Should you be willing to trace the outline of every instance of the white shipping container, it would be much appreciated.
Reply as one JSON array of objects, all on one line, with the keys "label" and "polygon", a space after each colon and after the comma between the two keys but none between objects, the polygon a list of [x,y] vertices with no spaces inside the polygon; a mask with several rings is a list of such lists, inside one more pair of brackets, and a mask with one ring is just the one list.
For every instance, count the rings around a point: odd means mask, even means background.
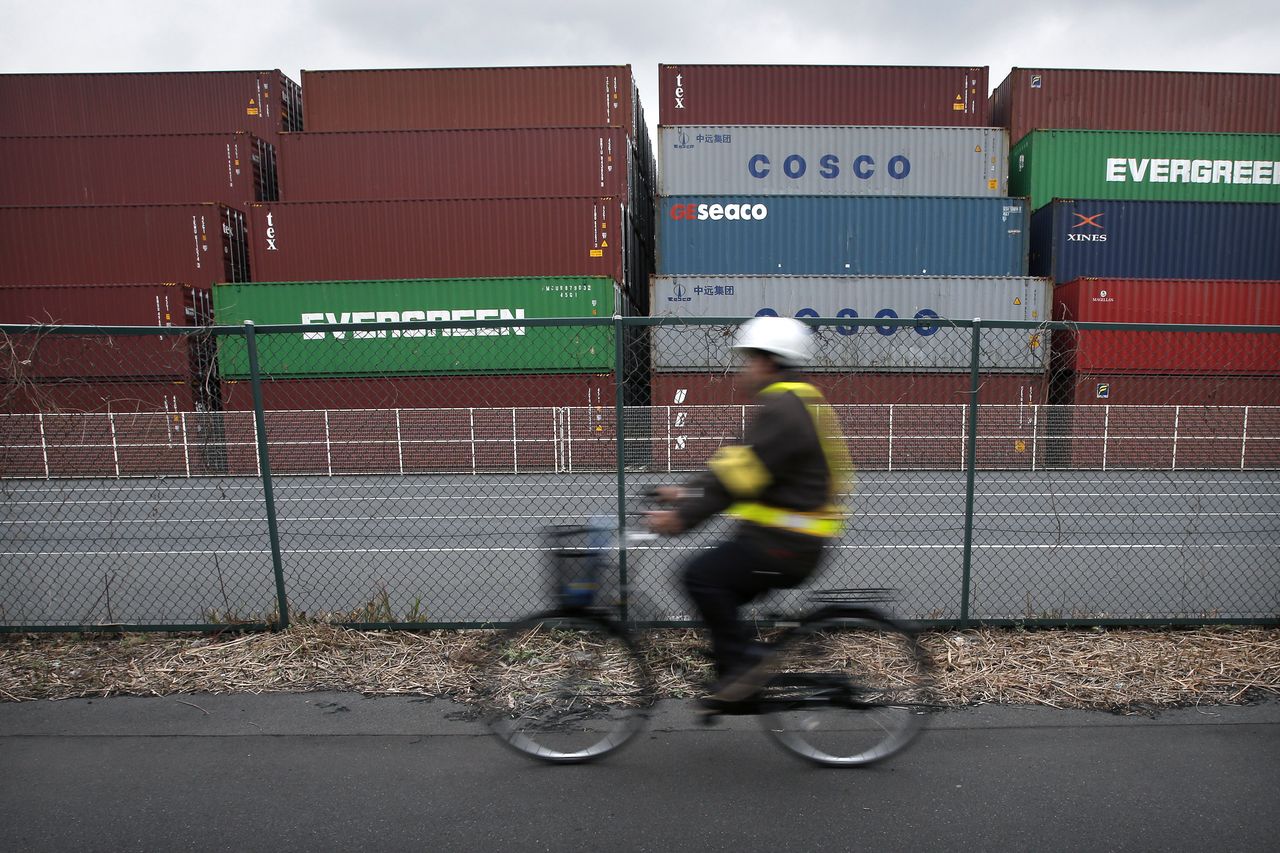
[{"label": "white shipping container", "polygon": [[1009,136],[1004,128],[828,126],[736,126],[679,126],[659,128],[659,195],[743,194],[750,195],[890,195],[999,197],[1007,195]]},{"label": "white shipping container", "polygon": [[[815,358],[809,368],[816,371],[963,371],[971,368],[971,329],[949,326],[946,320],[1004,320],[1042,322],[1051,319],[1052,287],[1048,279],[1017,277],[656,276],[651,279],[651,312],[654,316],[732,318],[774,314],[782,316],[846,318],[920,318],[935,321],[921,327],[827,325],[819,327]],[[736,325],[673,325],[654,328],[653,364],[661,372],[726,371],[736,364],[729,347]],[[991,329],[983,333],[980,366],[987,371],[1038,373],[1047,369],[1049,335],[1036,330]]]}]

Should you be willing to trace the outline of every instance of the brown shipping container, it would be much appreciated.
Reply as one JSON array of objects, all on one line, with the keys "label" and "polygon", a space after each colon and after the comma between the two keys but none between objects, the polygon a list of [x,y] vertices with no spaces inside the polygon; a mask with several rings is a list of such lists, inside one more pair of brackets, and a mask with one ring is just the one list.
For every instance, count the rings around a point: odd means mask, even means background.
[{"label": "brown shipping container", "polygon": [[303,130],[300,87],[278,70],[263,71],[54,74],[0,74],[0,136],[25,136],[107,134],[203,133],[246,131],[272,142],[279,132]]},{"label": "brown shipping container", "polygon": [[633,240],[624,201],[606,197],[572,197],[568,198],[343,202],[289,202],[253,205],[250,209],[250,247],[254,277],[261,281],[321,281],[371,279],[589,275],[610,277],[624,285],[624,250]]},{"label": "brown shipping container", "polygon": [[308,131],[562,127],[621,127],[633,135],[643,128],[643,119],[639,117],[630,65],[608,66],[497,68],[454,68],[302,71]]},{"label": "brown shipping container", "polygon": [[1075,405],[1056,407],[1049,420],[1048,458],[1052,464],[1084,468],[1275,468],[1280,466],[1280,378],[1097,375],[1071,377],[1063,401]]},{"label": "brown shipping container", "polygon": [[600,195],[626,197],[632,184],[633,157],[623,128],[528,128],[524,129],[348,132],[310,132],[280,136],[281,201],[460,199]]},{"label": "brown shipping container", "polygon": [[1270,74],[1014,68],[991,96],[991,120],[994,125],[1009,128],[1011,146],[1035,129],[1078,129],[1280,134],[1280,74]]},{"label": "brown shipping container", "polygon": [[[212,301],[209,289],[195,289],[179,284],[110,284],[8,288],[0,292],[0,322],[69,325],[193,327],[212,323]],[[173,335],[79,335],[38,333],[9,335],[10,347],[0,351],[0,375],[30,379],[130,376],[187,378],[198,365],[192,363],[192,347],[211,346],[207,339]]]},{"label": "brown shipping container", "polygon": [[[322,474],[442,471],[507,471],[572,470],[575,464],[600,469],[617,461],[613,442],[614,388],[612,375],[494,375],[490,376],[335,380],[273,380],[262,383],[268,433],[278,437],[270,444],[273,472]],[[223,382],[230,438],[238,433],[229,425],[253,406],[248,382]],[[232,449],[232,466],[239,469],[253,462]]]},{"label": "brown shipping container", "polygon": [[[61,477],[188,476],[226,473],[228,426],[222,412],[207,412],[196,404],[189,383],[178,381],[92,382],[65,380],[26,384],[5,398],[0,408],[0,431],[11,438],[0,449],[0,477]],[[236,413],[244,423],[235,431],[239,436],[240,474],[256,474],[251,414]]]},{"label": "brown shipping container", "polygon": [[[971,381],[969,374],[947,373],[866,373],[858,372],[836,376],[816,375],[811,378],[832,404],[965,404],[969,400]],[[655,406],[722,404],[739,405],[750,402],[752,396],[738,389],[734,373],[688,373],[684,374],[655,374],[652,378],[653,388],[652,401]],[[1046,378],[1039,374],[982,374],[980,401],[985,404],[1032,405],[1045,402]]]},{"label": "brown shipping container", "polygon": [[242,208],[251,202],[276,200],[276,157],[273,145],[243,132],[234,133],[40,137],[9,137],[0,139],[0,198],[10,205],[141,204],[220,202]]},{"label": "brown shipping container", "polygon": [[821,125],[988,126],[988,67],[694,65],[664,65],[659,65],[660,125]]},{"label": "brown shipping container", "polygon": [[219,282],[240,282],[250,280],[243,212],[217,204],[30,207],[0,207],[0,287],[24,287],[47,284],[76,284],[98,281],[119,283],[182,282],[201,289]]}]

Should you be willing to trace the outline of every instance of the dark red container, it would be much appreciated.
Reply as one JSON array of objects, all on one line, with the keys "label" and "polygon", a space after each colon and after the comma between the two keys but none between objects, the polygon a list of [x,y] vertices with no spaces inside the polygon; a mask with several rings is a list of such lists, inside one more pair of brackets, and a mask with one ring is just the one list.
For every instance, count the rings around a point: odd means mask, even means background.
[{"label": "dark red container", "polygon": [[[834,378],[824,376],[810,377],[838,411],[855,465],[863,470],[908,467],[960,468],[965,464],[970,377],[954,374],[887,374],[857,373]],[[736,389],[733,375],[697,374],[665,374],[653,376],[652,444],[654,464],[673,470],[687,470],[701,466],[718,447],[741,436],[752,398]],[[985,407],[979,421],[978,462],[980,467],[1030,468],[1043,454],[1036,433],[1043,430],[1043,408],[1036,408],[1045,398],[1045,378],[1038,375],[983,374],[980,400]]]},{"label": "dark red container", "polygon": [[1085,468],[1275,468],[1280,466],[1280,377],[1138,376],[1103,374],[1073,376],[1056,395],[1075,405],[1057,407],[1050,419],[1049,460],[1057,465]]},{"label": "dark red container", "polygon": [[281,200],[291,201],[390,200],[584,196],[589,195],[627,197],[632,184],[633,157],[625,130],[617,128],[529,128],[525,129],[350,132],[310,132],[280,136]]},{"label": "dark red container", "polygon": [[[951,373],[865,373],[844,373],[837,377],[817,375],[809,377],[832,404],[966,404],[969,398],[972,378],[967,374]],[[686,373],[682,374],[654,374],[652,378],[652,402],[654,406],[743,404],[751,402],[751,395],[738,388],[735,375],[719,373]],[[1045,402],[1045,377],[1037,374],[982,374],[980,399],[982,403],[1031,405]]]},{"label": "dark red container", "polygon": [[[0,292],[0,322],[69,325],[193,327],[211,324],[213,311],[210,291],[176,284],[124,284],[6,288]],[[206,339],[180,336],[33,333],[9,335],[10,347],[0,351],[0,371],[4,376],[43,379],[70,377],[189,377],[194,369],[192,350],[212,346]]]},{"label": "dark red container", "polygon": [[[588,466],[597,470],[617,460],[613,441],[614,397],[613,377],[605,375],[497,375],[493,376],[330,380],[271,380],[262,385],[273,472],[286,473],[393,473],[409,471],[526,471],[571,470]],[[253,407],[248,382],[223,381],[229,439],[235,432],[231,424]],[[233,465],[243,466],[244,461],[233,453]]]},{"label": "dark red container", "polygon": [[[0,477],[65,477],[192,476],[227,473],[226,429],[222,412],[208,412],[197,406],[190,384],[180,381],[63,381],[23,384],[0,405],[0,429],[7,438],[0,450]],[[244,450],[253,453],[252,426],[248,424],[248,442],[241,441]],[[238,473],[251,475],[256,471],[251,457]]]},{"label": "dark red container", "polygon": [[252,205],[249,220],[252,267],[257,281],[321,281],[371,279],[585,275],[608,276],[624,285],[624,243],[633,238],[624,202],[619,198],[575,197],[569,198],[347,202],[288,202]]},{"label": "dark red container", "polygon": [[1009,128],[1011,146],[1032,130],[1057,128],[1234,133],[1280,133],[1280,74],[1270,74],[1014,68],[991,96],[991,120],[994,125]]},{"label": "dark red container", "polygon": [[219,204],[177,204],[167,205],[27,207],[0,207],[0,288],[50,284],[77,284],[96,281],[120,283],[153,282],[182,282],[201,289],[218,282],[241,282],[250,280],[243,213]]},{"label": "dark red container", "polygon": [[248,133],[110,136],[14,137],[0,139],[0,160],[7,165],[0,173],[0,198],[13,205],[137,204],[221,202],[241,208],[255,201],[273,201],[277,197],[276,159],[274,146],[249,134]]},{"label": "dark red container", "polygon": [[643,128],[630,65],[613,66],[302,71],[308,131],[562,127],[622,127],[633,135]]},{"label": "dark red container", "polygon": [[659,65],[660,125],[863,125],[988,126],[988,67],[685,65]]},{"label": "dark red container", "polygon": [[[338,409],[427,409],[566,406],[581,407],[615,405],[613,376],[584,374],[445,376],[443,377],[389,377],[385,378],[264,380],[262,384],[264,408],[271,411]],[[224,405],[227,410],[251,410],[253,406],[249,382],[224,380],[222,384]]]},{"label": "dark red container", "polygon": [[271,142],[279,132],[302,130],[302,101],[299,86],[278,70],[257,71],[55,74],[0,74],[0,136],[27,136],[109,134],[218,133],[244,130]]},{"label": "dark red container", "polygon": [[[1054,291],[1054,319],[1084,322],[1268,325],[1280,326],[1280,282],[1246,281],[1107,279],[1085,278],[1057,286]],[[1080,330],[1054,334],[1054,352],[1059,354],[1057,365],[1078,372],[1106,371],[1155,374],[1192,374],[1201,372],[1217,375],[1264,374],[1280,375],[1280,334],[1259,334]]]}]

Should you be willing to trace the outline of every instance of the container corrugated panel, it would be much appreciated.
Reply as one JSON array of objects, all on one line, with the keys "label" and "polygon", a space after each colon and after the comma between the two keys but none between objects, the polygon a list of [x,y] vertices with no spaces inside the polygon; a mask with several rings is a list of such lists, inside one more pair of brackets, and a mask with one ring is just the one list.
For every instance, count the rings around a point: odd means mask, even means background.
[{"label": "container corrugated panel", "polygon": [[998,128],[785,126],[700,126],[660,127],[658,138],[661,164],[660,187],[662,195],[728,194],[767,195],[868,195],[1005,196],[1008,158],[1007,131]]},{"label": "container corrugated panel", "polygon": [[[1072,374],[1066,380],[1066,396],[1057,398],[1062,402],[1076,405],[1149,406],[1280,406],[1280,377],[1223,376],[1198,374],[1180,375],[1137,375],[1108,371]],[[1169,436],[1172,436],[1172,410],[1169,414]],[[1097,422],[1099,437],[1104,424]],[[1238,433],[1235,437],[1237,449],[1241,441]]]},{"label": "container corrugated panel", "polygon": [[[1047,280],[1023,278],[862,277],[710,276],[702,277],[653,277],[651,303],[654,316],[701,317],[747,317],[764,315],[810,317],[942,319],[939,323],[918,327],[819,326],[814,357],[808,369],[823,371],[968,370],[971,363],[970,330],[948,327],[945,320],[980,318],[1037,322],[1048,319],[1051,293]],[[663,326],[654,329],[654,366],[660,371],[726,371],[736,363],[725,342],[732,337],[733,328],[702,326]],[[979,363],[986,369],[1028,373],[1047,368],[1047,336],[1037,332],[990,335]]]},{"label": "container corrugated panel", "polygon": [[[461,409],[463,422],[467,420],[467,409],[480,408],[565,406],[580,407],[614,407],[614,377],[604,374],[564,374],[558,373],[427,377],[385,377],[289,379],[265,379],[262,383],[264,408],[275,411],[294,410],[356,409],[391,411],[397,409]],[[249,381],[225,380],[222,385],[226,409],[240,411],[254,408]]]},{"label": "container corrugated panel", "polygon": [[1026,276],[1028,231],[1025,200],[1004,198],[750,196],[682,196],[662,199],[658,227],[657,269],[663,275],[917,275]]},{"label": "container corrugated panel", "polygon": [[[50,286],[6,288],[0,306],[0,322],[32,324],[185,327],[208,325],[212,320],[212,301],[209,289],[195,289],[176,284]],[[10,348],[0,353],[0,369],[6,377],[35,379],[122,376],[189,377],[193,369],[191,346],[198,339],[174,336],[36,335],[12,335]]]},{"label": "container corrugated panel", "polygon": [[212,201],[242,207],[255,201],[273,201],[276,196],[276,153],[273,145],[244,132],[219,134],[122,135],[0,138],[0,159],[7,165],[0,173],[0,198],[13,205],[120,204],[155,204]]},{"label": "container corrugated panel", "polygon": [[303,281],[578,275],[606,276],[624,284],[624,248],[631,228],[622,199],[597,197],[572,198],[345,202],[289,202],[253,205],[250,209],[250,247],[256,281]]},{"label": "container corrugated panel", "polygon": [[1057,199],[1032,214],[1031,274],[1048,277],[1059,283],[1082,277],[1280,280],[1280,204],[1266,204]]},{"label": "container corrugated panel", "polygon": [[282,169],[282,199],[288,201],[493,198],[604,195],[626,197],[631,189],[634,158],[622,128],[528,128],[524,129],[349,132],[311,132],[281,135],[280,145]]},{"label": "container corrugated panel", "polygon": [[[971,377],[957,373],[857,372],[845,376],[819,375],[813,378],[830,403],[845,405],[885,405],[896,404],[919,405],[966,405],[972,395]],[[699,373],[664,373],[653,376],[653,405],[667,407],[734,404],[751,404],[754,393],[739,383],[735,374]],[[1046,391],[1045,374],[1016,374],[994,373],[981,375],[980,402],[990,404],[1031,406],[1044,402]]]},{"label": "container corrugated panel", "polygon": [[1009,186],[1011,194],[1030,197],[1033,210],[1056,198],[1127,199],[1143,200],[1280,202],[1280,135],[1068,130],[1047,130],[1030,132],[1013,149],[1010,160]]},{"label": "container corrugated panel", "polygon": [[53,74],[0,74],[0,136],[185,133],[217,133],[242,130],[272,141],[278,132],[303,130],[302,101],[299,86],[278,70],[202,72]]},{"label": "container corrugated panel", "polygon": [[[1054,288],[1055,319],[1080,322],[1267,325],[1280,326],[1280,281],[1241,281],[1110,279],[1078,279]],[[1075,371],[1101,370],[1142,373],[1280,374],[1280,334],[1258,334],[1081,330],[1055,333],[1055,350],[1059,351],[1060,363]]]},{"label": "container corrugated panel", "polygon": [[0,287],[46,284],[77,284],[96,281],[117,283],[184,282],[197,288],[220,282],[248,281],[250,273],[243,212],[217,204],[154,205],[25,207],[0,207]]},{"label": "container corrugated panel", "polygon": [[1280,133],[1280,74],[1265,74],[1014,68],[991,97],[991,124],[1010,128],[1012,144],[1035,129],[1063,128],[1230,133]]},{"label": "container corrugated panel", "polygon": [[[262,373],[278,378],[351,376],[577,372],[596,373],[612,369],[615,359],[611,327],[524,327],[519,320],[554,317],[612,317],[620,306],[617,286],[610,278],[548,278],[295,282],[220,286],[214,290],[215,314],[220,325],[238,325],[249,319],[259,324],[307,324],[316,331],[292,335],[261,335],[259,342]],[[513,326],[488,329],[328,331],[325,326],[342,323],[415,321],[512,320]],[[225,339],[218,350],[222,376],[242,379],[249,375],[247,350],[239,339]]]},{"label": "container corrugated panel", "polygon": [[660,106],[659,123],[664,126],[689,125],[934,125],[983,127],[988,125],[988,67],[693,65],[659,65]]}]

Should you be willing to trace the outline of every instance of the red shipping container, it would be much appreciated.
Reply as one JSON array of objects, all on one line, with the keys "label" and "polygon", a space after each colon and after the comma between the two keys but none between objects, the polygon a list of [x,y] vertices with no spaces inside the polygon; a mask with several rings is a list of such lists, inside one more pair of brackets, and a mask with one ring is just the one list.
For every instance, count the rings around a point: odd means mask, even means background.
[{"label": "red shipping container", "polygon": [[[1256,281],[1166,280],[1083,278],[1057,286],[1054,291],[1054,319],[1081,322],[1266,325],[1280,326],[1280,282]],[[1107,371],[1126,373],[1214,374],[1219,375],[1264,374],[1280,375],[1280,333],[1265,334],[1080,330],[1054,333],[1055,365],[1076,372]]]},{"label": "red shipping container", "polygon": [[30,207],[0,207],[0,256],[6,260],[0,267],[0,288],[50,284],[78,284],[95,281],[119,283],[160,282],[184,282],[199,289],[220,282],[241,282],[250,280],[244,216],[240,211],[217,204],[158,205]]},{"label": "red shipping container", "polygon": [[1148,406],[1280,406],[1280,376],[1156,375],[1133,375],[1116,372],[1100,371],[1086,374],[1068,374],[1055,381],[1052,396],[1056,403],[1077,405]]},{"label": "red shipping container", "polygon": [[276,159],[274,146],[246,133],[39,137],[10,137],[0,139],[0,158],[7,166],[0,174],[0,197],[11,205],[146,204],[221,202],[240,207],[256,201],[271,201],[276,199]]},{"label": "red shipping container", "polygon": [[1236,468],[1280,468],[1280,377],[1141,376],[1098,374],[1067,377],[1063,388],[1055,388],[1055,397],[1070,405],[1055,407],[1048,417],[1047,461],[1052,465],[1082,468]]},{"label": "red shipping container", "polygon": [[303,130],[300,87],[278,70],[261,71],[53,74],[0,74],[0,136],[34,136],[102,134],[215,133],[241,130],[271,141],[281,131]]},{"label": "red shipping container", "polygon": [[[133,381],[117,382],[67,380],[26,384],[9,394],[0,408],[0,432],[7,438],[0,448],[0,477],[65,477],[190,476],[226,473],[227,467],[226,429],[222,412],[206,412],[197,406],[189,383],[181,381]],[[247,451],[252,454],[252,426],[249,422]],[[252,461],[238,473],[255,474]]]},{"label": "red shipping container", "polygon": [[616,198],[576,197],[569,198],[342,202],[290,202],[252,205],[249,218],[252,267],[257,281],[317,281],[380,279],[582,275],[608,276],[624,285],[624,247],[632,237],[624,202]]},{"label": "red shipping container", "polygon": [[[383,409],[431,409],[571,406],[578,407],[614,407],[614,383],[612,375],[571,374],[481,376],[263,380],[264,410]],[[227,410],[251,410],[253,406],[250,382],[224,380],[222,384],[224,405]]]},{"label": "red shipping container", "polygon": [[281,199],[287,201],[392,200],[583,196],[587,195],[628,197],[633,184],[633,157],[624,130],[615,128],[529,128],[525,129],[350,132],[310,132],[280,136]]},{"label": "red shipping container", "polygon": [[[842,374],[838,376],[816,375],[809,377],[833,404],[968,404],[972,378],[966,373],[859,373]],[[687,373],[683,374],[655,374],[652,379],[652,402],[654,406],[744,404],[751,402],[751,395],[738,388],[735,374],[711,373]],[[1046,402],[1046,377],[1036,374],[981,374],[980,402],[984,404],[1033,405]]]},{"label": "red shipping container", "polygon": [[[167,335],[75,335],[47,333],[9,334],[10,347],[0,351],[0,375],[32,379],[129,376],[188,378],[199,362],[192,362],[201,346],[210,354],[213,343],[202,337]],[[126,284],[8,288],[0,292],[0,322],[67,325],[195,327],[212,323],[211,292],[176,284]]]},{"label": "red shipping container", "polygon": [[907,126],[988,126],[988,67],[696,65],[695,65],[659,65],[660,125],[884,125]]},{"label": "red shipping container", "polygon": [[991,120],[994,125],[1009,128],[1011,146],[1035,129],[1081,129],[1280,134],[1280,74],[1267,74],[1014,68],[991,96]]},{"label": "red shipping container", "polygon": [[630,66],[605,66],[498,68],[458,68],[302,71],[308,131],[564,127],[622,127],[635,137],[644,127]]}]

